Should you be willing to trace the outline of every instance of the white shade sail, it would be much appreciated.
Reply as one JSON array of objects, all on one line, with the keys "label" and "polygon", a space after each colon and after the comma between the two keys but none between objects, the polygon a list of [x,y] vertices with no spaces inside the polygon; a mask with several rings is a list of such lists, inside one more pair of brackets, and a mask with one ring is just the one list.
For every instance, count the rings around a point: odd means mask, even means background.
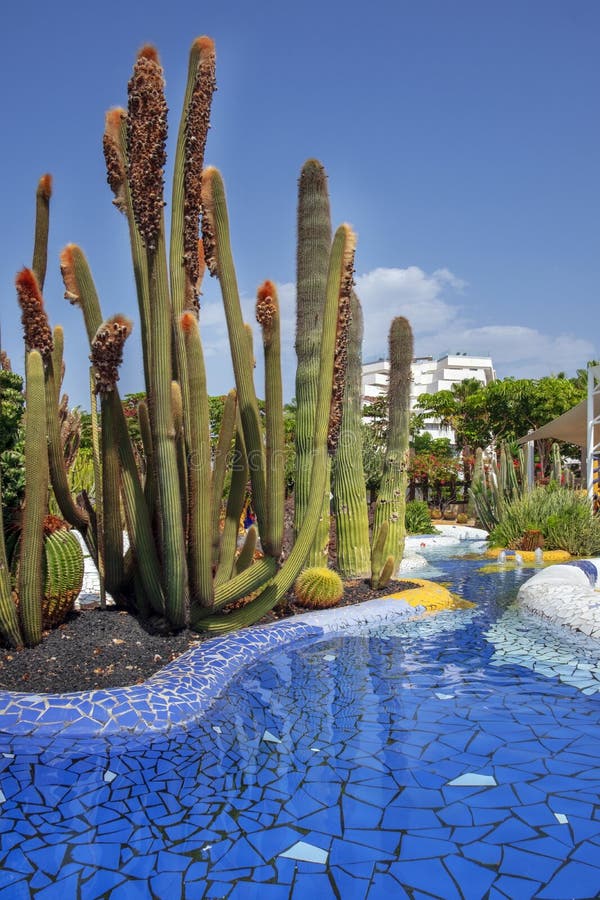
[{"label": "white shade sail", "polygon": [[[550,438],[575,444],[585,447],[587,443],[588,420],[587,413],[587,400],[584,400],[562,415],[538,429],[520,438],[517,443],[523,444],[529,441]],[[600,416],[600,394],[594,394],[594,417]]]}]

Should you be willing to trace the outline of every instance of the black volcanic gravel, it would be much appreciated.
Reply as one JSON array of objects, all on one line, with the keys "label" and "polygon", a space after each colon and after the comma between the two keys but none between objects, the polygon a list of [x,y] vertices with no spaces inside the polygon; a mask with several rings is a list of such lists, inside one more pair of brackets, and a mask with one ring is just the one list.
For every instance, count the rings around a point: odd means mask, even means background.
[{"label": "black volcanic gravel", "polygon": [[[187,650],[210,637],[187,630],[166,634],[159,632],[159,623],[143,625],[130,613],[110,607],[105,610],[93,608],[73,613],[64,624],[46,634],[38,646],[17,651],[0,646],[0,689],[41,693],[66,692],[132,685],[143,681]],[[396,581],[379,591],[372,591],[366,581],[345,582],[344,596],[340,605],[352,605],[414,586],[409,583]],[[282,605],[262,620],[260,625],[307,611],[295,604],[291,593]]]}]

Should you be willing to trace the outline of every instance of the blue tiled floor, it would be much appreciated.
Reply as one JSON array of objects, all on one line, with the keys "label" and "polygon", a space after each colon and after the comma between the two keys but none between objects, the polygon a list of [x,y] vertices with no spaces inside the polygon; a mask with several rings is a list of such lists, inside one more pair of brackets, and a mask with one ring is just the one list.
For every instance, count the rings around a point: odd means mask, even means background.
[{"label": "blue tiled floor", "polygon": [[[497,603],[498,579],[477,572],[478,563],[464,560],[445,563],[454,590],[479,602],[478,609],[444,613],[419,620],[281,649],[241,672],[196,726],[159,736],[112,737],[88,743],[55,738],[40,748],[34,736],[5,739],[0,752],[0,848],[0,900],[181,898],[350,900],[518,898],[591,898],[600,895],[600,711],[597,700],[560,678],[538,674],[527,665],[496,665],[498,649],[486,636],[505,621],[515,628],[515,614],[503,618],[504,607],[526,573],[504,572],[501,585],[508,597]],[[552,642],[561,641],[561,659],[597,657],[597,645],[569,633],[562,638],[553,631]],[[313,847],[318,863],[283,856],[296,845]]]}]

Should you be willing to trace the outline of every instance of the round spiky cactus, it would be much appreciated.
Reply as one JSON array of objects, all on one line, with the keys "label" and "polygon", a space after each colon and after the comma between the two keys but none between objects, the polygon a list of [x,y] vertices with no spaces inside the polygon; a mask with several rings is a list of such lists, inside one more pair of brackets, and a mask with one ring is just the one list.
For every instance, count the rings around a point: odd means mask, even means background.
[{"label": "round spiky cactus", "polygon": [[[82,549],[73,531],[69,530],[63,520],[55,516],[47,515],[44,519],[43,527],[44,535],[42,564],[43,570],[43,594],[41,598],[42,629],[47,630],[60,625],[73,609],[75,601],[81,591],[84,573],[84,561]],[[14,584],[18,586],[18,575],[21,564],[21,535],[16,533],[11,555]],[[19,592],[15,590],[14,599],[20,604]]]},{"label": "round spiky cactus", "polygon": [[314,609],[322,609],[335,606],[340,600],[343,594],[343,582],[337,573],[324,567],[312,567],[304,570],[296,580],[294,589],[297,604],[305,608]]}]

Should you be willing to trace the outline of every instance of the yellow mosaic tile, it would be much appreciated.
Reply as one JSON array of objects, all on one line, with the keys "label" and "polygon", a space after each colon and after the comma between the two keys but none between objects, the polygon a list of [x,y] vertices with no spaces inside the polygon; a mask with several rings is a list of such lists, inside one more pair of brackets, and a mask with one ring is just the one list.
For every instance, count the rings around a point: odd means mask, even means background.
[{"label": "yellow mosaic tile", "polygon": [[[543,550],[543,561],[547,563],[559,563],[571,559],[571,555],[567,551],[559,550]],[[513,552],[518,552],[523,561],[535,561],[535,551],[518,550]],[[488,558],[497,559],[503,548],[492,548],[485,551],[484,556]]]},{"label": "yellow mosaic tile", "polygon": [[442,584],[418,578],[404,579],[409,583],[417,585],[417,587],[389,595],[386,599],[401,599],[413,606],[425,606],[428,612],[435,612],[447,609],[460,609],[474,607],[476,604],[466,600],[451,592]]}]

